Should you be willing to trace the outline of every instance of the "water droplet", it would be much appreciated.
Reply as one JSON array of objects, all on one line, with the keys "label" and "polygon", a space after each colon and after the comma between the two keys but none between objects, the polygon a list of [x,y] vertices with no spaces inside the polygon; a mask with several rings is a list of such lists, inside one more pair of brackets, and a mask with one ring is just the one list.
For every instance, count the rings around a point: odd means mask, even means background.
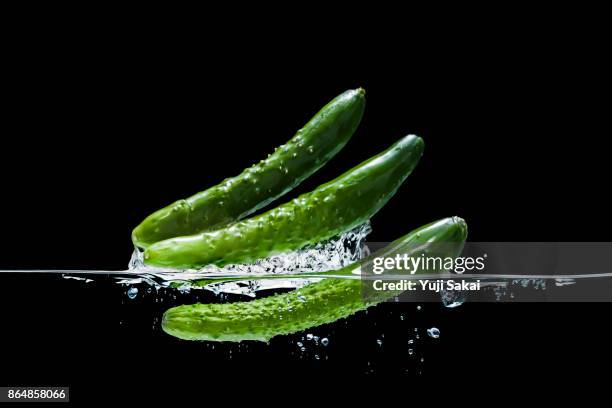
[{"label": "water droplet", "polygon": [[414,353],[414,350],[411,348],[408,349],[408,354],[411,355],[415,354]]},{"label": "water droplet", "polygon": [[417,310],[421,311],[420,310],[423,308],[419,305],[417,305]]},{"label": "water droplet", "polygon": [[305,347],[301,347],[300,349],[303,353],[306,349]]},{"label": "water droplet", "polygon": [[382,346],[383,342],[381,339],[377,339],[377,341],[376,341],[378,346]]},{"label": "water droplet", "polygon": [[308,152],[312,154],[313,152],[314,154],[314,150],[313,146],[309,146],[308,148]]},{"label": "water droplet", "polygon": [[308,335],[307,333],[306,339],[310,341],[313,340],[314,336],[313,334],[309,333]]},{"label": "water droplet", "polygon": [[321,343],[323,346],[327,346],[329,343],[329,342],[328,338],[323,338],[321,339]]},{"label": "water droplet", "polygon": [[303,347],[303,343],[302,342],[298,342],[296,343],[298,347]]},{"label": "water droplet", "polygon": [[413,344],[414,342],[413,338],[412,340],[411,338],[409,341],[408,339],[408,344]]},{"label": "water droplet", "polygon": [[321,359],[320,358],[318,354],[317,354],[313,357],[317,360]]},{"label": "water droplet", "polygon": [[302,295],[299,295],[298,298],[298,300],[302,301],[300,302],[304,302],[306,301],[306,297]]},{"label": "water droplet", "polygon": [[431,328],[427,330],[427,332],[430,337],[435,338],[439,338],[440,336],[440,331],[438,328],[434,327]]},{"label": "water droplet", "polygon": [[127,292],[127,296],[131,299],[135,299],[137,297],[138,293],[138,288],[134,287],[130,287]]}]

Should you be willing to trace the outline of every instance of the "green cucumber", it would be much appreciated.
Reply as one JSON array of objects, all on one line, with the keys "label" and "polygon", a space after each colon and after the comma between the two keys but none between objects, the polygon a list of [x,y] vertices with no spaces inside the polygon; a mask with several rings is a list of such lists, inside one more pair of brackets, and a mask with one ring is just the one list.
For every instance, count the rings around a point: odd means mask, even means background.
[{"label": "green cucumber", "polygon": [[246,263],[275,254],[294,250],[330,238],[357,226],[371,218],[395,193],[401,184],[416,166],[423,152],[424,144],[421,138],[411,135],[401,139],[385,151],[371,158],[332,181],[320,186],[313,191],[258,216],[234,223],[227,228],[184,237],[173,238],[158,242],[148,247],[144,253],[144,263],[154,266],[190,269],[212,264],[219,266],[236,263]]},{"label": "green cucumber", "polygon": [[286,144],[277,148],[268,158],[243,171],[239,176],[227,179],[217,185],[186,199],[180,200],[151,214],[133,230],[132,241],[137,247],[145,248],[156,242],[173,237],[193,234],[218,228],[240,219],[256,211],[289,191],[315,172],[341,150],[351,137],[359,124],[365,107],[365,91],[360,88],[342,93],[325,106]]},{"label": "green cucumber", "polygon": [[[331,322],[351,315],[401,293],[400,291],[383,291],[364,294],[364,283],[359,279],[333,279],[329,278],[306,286],[288,293],[275,295],[252,301],[221,304],[205,304],[183,305],[166,310],[162,320],[162,327],[165,332],[175,337],[188,340],[229,341],[257,340],[266,342],[278,335],[286,335]],[[412,256],[423,255],[450,257],[455,257],[460,254],[467,235],[467,227],[464,221],[457,217],[450,217],[424,226],[395,241],[385,248],[354,265],[339,270],[334,274],[349,274],[353,271],[357,272],[375,257],[394,257],[398,254]]]}]

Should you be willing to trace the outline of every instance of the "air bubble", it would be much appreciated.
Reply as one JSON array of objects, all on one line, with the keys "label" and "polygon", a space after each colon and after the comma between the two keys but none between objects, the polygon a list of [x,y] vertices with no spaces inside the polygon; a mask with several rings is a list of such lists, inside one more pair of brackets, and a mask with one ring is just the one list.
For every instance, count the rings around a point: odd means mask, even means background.
[{"label": "air bubble", "polygon": [[431,328],[427,330],[427,332],[428,335],[433,338],[439,338],[440,336],[440,331],[438,328],[434,327]]},{"label": "air bubble", "polygon": [[137,297],[138,293],[138,288],[134,287],[130,287],[127,292],[127,296],[131,299],[135,299]]}]

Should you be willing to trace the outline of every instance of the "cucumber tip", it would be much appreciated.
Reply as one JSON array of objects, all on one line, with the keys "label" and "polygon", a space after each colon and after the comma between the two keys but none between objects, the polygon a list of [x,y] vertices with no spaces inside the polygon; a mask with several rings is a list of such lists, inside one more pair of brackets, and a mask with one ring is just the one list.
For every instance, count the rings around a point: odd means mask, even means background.
[{"label": "cucumber tip", "polygon": [[460,227],[462,235],[465,236],[467,236],[467,224],[464,219],[458,216],[453,216],[452,218],[452,222]]}]

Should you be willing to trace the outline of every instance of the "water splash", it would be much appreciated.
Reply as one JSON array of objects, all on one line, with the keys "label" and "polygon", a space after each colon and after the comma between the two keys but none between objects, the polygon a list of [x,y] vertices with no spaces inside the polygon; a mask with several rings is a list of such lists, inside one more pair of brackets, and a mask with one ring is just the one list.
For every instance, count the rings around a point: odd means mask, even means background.
[{"label": "water splash", "polygon": [[87,283],[89,283],[93,282],[93,279],[82,277],[67,275],[63,275],[61,276],[65,279],[80,281]]},{"label": "water splash", "polygon": [[[244,280],[214,283],[202,286],[202,289],[210,291],[218,295],[223,293],[226,294],[234,294],[252,297],[256,297],[257,292],[265,290],[280,289],[297,289],[309,284],[319,281],[322,279],[313,278],[309,279],[299,278],[297,279],[286,279],[264,280]],[[186,291],[191,288],[190,283],[185,283],[181,288]]]},{"label": "water splash", "polygon": [[455,308],[461,306],[466,300],[466,295],[464,292],[452,290],[444,290],[440,292],[441,294],[441,300],[445,307],[450,308]]},{"label": "water splash", "polygon": [[176,269],[153,267],[144,264],[143,252],[137,248],[133,253],[128,266],[129,271],[140,273],[163,273],[167,274],[178,273],[183,277],[187,275],[199,275],[199,277],[205,277],[209,275],[222,275],[226,276],[239,275],[255,275],[282,274],[306,272],[323,272],[344,267],[362,258],[366,254],[365,238],[371,231],[370,221],[331,239],[294,251],[272,256],[247,264],[232,264],[221,267],[210,265],[197,269]]},{"label": "water splash", "polygon": [[558,287],[567,286],[575,284],[577,282],[573,279],[568,279],[558,278],[556,279],[555,280],[555,285]]},{"label": "water splash", "polygon": [[[133,253],[128,266],[128,271],[139,275],[135,280],[123,279],[120,283],[129,284],[144,282],[165,286],[171,283],[184,289],[191,288],[202,288],[218,294],[223,293],[238,294],[254,297],[257,291],[268,289],[285,288],[298,288],[321,279],[298,278],[294,279],[254,280],[250,277],[278,275],[297,275],[303,273],[312,273],[325,272],[342,268],[356,262],[369,254],[369,250],[365,244],[365,240],[371,229],[369,221],[334,238],[294,251],[272,256],[247,264],[232,264],[221,267],[209,265],[199,269],[174,269],[153,267],[144,264],[143,252],[137,248]],[[202,282],[208,280],[215,279],[221,277],[227,278],[244,276],[245,280],[225,282]]]}]

